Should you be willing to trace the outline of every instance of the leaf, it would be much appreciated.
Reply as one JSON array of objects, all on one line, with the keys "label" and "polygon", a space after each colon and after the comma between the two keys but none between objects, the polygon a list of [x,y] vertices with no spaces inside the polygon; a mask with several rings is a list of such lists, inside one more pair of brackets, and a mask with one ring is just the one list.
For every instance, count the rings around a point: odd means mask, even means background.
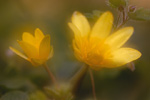
[{"label": "leaf", "polygon": [[85,13],[83,14],[87,17],[85,18],[93,18],[93,14],[89,13]]},{"label": "leaf", "polygon": [[29,100],[47,100],[47,99],[46,95],[42,92],[41,91],[37,91],[35,92],[30,94],[29,96]]},{"label": "leaf", "polygon": [[70,87],[71,88],[69,84],[65,83],[61,83],[59,89],[56,89],[52,87],[46,87],[45,89],[48,95],[54,99],[57,100],[73,100],[74,97],[73,96],[72,92],[70,91]]},{"label": "leaf", "polygon": [[135,11],[136,12],[130,13],[128,14],[131,19],[133,20],[146,21],[150,21],[150,10],[148,9],[140,8]]},{"label": "leaf", "polygon": [[121,6],[127,6],[128,2],[128,0],[108,0],[107,2],[109,6],[114,7],[112,8],[117,8]]},{"label": "leaf", "polygon": [[105,12],[98,10],[93,10],[92,13],[85,13],[83,14],[87,17],[86,18],[92,19],[96,19],[96,20]]},{"label": "leaf", "polygon": [[99,18],[101,14],[102,15],[103,13],[105,13],[99,10],[93,10],[93,16],[95,16]]},{"label": "leaf", "polygon": [[55,100],[59,99],[59,94],[60,96],[59,92],[52,88],[46,87],[45,89],[46,91],[51,97],[57,99]]},{"label": "leaf", "polygon": [[0,100],[29,100],[28,96],[25,92],[19,91],[11,91],[13,92],[9,92],[2,96]]}]

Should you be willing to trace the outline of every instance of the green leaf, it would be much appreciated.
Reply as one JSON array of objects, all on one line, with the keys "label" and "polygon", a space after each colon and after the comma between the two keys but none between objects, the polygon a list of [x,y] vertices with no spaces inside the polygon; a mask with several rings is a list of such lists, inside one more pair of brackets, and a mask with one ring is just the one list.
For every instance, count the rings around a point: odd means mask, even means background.
[{"label": "green leaf", "polygon": [[29,100],[28,96],[25,92],[17,91],[11,91],[13,92],[9,92],[2,96],[0,100]]},{"label": "green leaf", "polygon": [[108,5],[114,8],[117,8],[121,6],[127,6],[128,2],[128,0],[108,0]]},{"label": "green leaf", "polygon": [[37,91],[35,92],[30,94],[29,96],[29,100],[47,100],[47,99],[46,95],[42,92],[41,91]]},{"label": "green leaf", "polygon": [[145,21],[149,21],[150,19],[150,10],[148,9],[140,8],[135,11],[136,12],[130,13],[128,14],[131,19],[136,20]]},{"label": "green leaf", "polygon": [[90,13],[85,13],[83,14],[87,17],[85,18],[93,18],[93,15]]},{"label": "green leaf", "polygon": [[60,86],[59,89],[57,89],[53,87],[46,87],[45,89],[48,95],[54,99],[57,100],[73,100],[73,98],[74,98],[72,93],[70,89],[71,89],[70,84],[66,83],[62,83],[58,86]]},{"label": "green leaf", "polygon": [[60,92],[53,88],[46,87],[45,89],[46,91],[51,97],[57,99],[55,100],[59,100],[60,94],[58,93]]},{"label": "green leaf", "polygon": [[85,17],[89,19],[87,20],[95,21],[105,12],[98,10],[93,10],[92,13],[84,13],[84,15],[87,16]]},{"label": "green leaf", "polygon": [[103,12],[99,10],[93,10],[93,16],[96,17],[94,16],[99,17],[105,12]]}]

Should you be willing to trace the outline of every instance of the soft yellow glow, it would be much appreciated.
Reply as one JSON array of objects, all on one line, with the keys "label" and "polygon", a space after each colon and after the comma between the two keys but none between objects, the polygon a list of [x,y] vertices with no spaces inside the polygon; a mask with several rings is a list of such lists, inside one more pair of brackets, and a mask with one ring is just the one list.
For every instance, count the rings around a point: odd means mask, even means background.
[{"label": "soft yellow glow", "polygon": [[32,63],[34,66],[38,66],[42,64],[48,60],[48,59],[52,57],[53,53],[53,49],[50,45],[50,36],[48,35],[44,35],[41,30],[37,28],[35,31],[35,35],[34,33],[35,36],[34,36],[31,34],[27,32],[24,32],[22,36],[22,41],[18,41],[19,44],[23,50],[25,54],[25,55],[20,52],[17,50],[11,47],[10,48],[12,51],[21,57]]},{"label": "soft yellow glow", "polygon": [[133,33],[134,30],[133,27],[126,27],[119,30],[111,34],[110,34],[112,29],[113,21],[113,16],[111,12],[107,12],[103,13],[93,27],[94,28],[90,28],[90,26],[85,16],[83,15],[79,12],[74,12],[73,16],[72,17],[72,22],[68,23],[73,32],[75,37],[73,41],[73,45],[74,53],[76,57],[78,60],[87,64],[90,65],[91,68],[97,70],[103,67],[111,68],[118,67],[135,60],[139,58],[141,55],[142,54],[138,51],[134,49],[130,48],[121,48],[122,45],[130,38]]}]

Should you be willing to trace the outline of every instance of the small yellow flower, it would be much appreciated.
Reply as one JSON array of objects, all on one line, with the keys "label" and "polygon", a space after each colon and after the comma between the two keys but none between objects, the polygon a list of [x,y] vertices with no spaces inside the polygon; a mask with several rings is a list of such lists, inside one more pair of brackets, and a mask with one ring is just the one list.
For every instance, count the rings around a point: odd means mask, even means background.
[{"label": "small yellow flower", "polygon": [[110,34],[112,29],[113,21],[113,16],[111,12],[107,12],[103,13],[91,29],[89,23],[84,15],[83,15],[79,12],[74,12],[73,16],[72,17],[72,21],[73,22],[69,23],[70,28],[73,30],[75,38],[74,37],[73,43],[73,47],[75,55],[78,60],[87,64],[93,69],[97,70],[103,67],[112,68],[121,66],[137,59],[141,56],[141,53],[138,51],[134,49],[125,47],[121,47],[131,36],[132,35],[134,30],[133,27],[126,27],[119,30],[111,34]]},{"label": "small yellow flower", "polygon": [[53,56],[53,49],[51,45],[50,47],[50,35],[44,35],[41,30],[37,28],[35,31],[35,35],[34,33],[35,36],[34,36],[31,34],[27,32],[24,32],[22,36],[22,40],[20,41],[18,40],[19,45],[20,45],[23,50],[25,54],[25,55],[20,52],[17,50],[11,47],[10,48],[12,51],[21,57],[32,63],[34,66],[38,66],[43,64],[44,63],[50,58]]}]

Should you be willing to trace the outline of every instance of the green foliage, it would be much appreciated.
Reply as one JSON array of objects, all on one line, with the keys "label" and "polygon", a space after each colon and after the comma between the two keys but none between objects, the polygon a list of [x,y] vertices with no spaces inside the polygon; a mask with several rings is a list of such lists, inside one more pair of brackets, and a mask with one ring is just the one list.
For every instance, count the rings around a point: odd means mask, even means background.
[{"label": "green foliage", "polygon": [[128,14],[131,19],[134,20],[148,21],[150,20],[150,10],[148,9],[141,8],[137,9],[135,12],[131,13],[133,12],[129,12],[129,14]]},{"label": "green foliage", "polygon": [[46,95],[42,92],[41,91],[37,91],[32,93],[29,95],[29,100],[47,100],[47,99]]},{"label": "green foliage", "polygon": [[84,15],[88,18],[93,20],[94,19],[95,20],[96,18],[96,20],[102,15],[103,11],[97,10],[93,10],[92,13],[85,13]]},{"label": "green foliage", "polygon": [[47,91],[48,95],[50,95],[53,99],[58,100],[73,100],[73,96],[71,92],[70,91],[70,85],[68,84],[61,84],[59,88],[60,89],[58,89],[52,87],[48,87],[44,89]]},{"label": "green foliage", "polygon": [[100,17],[100,14],[101,16],[103,12],[99,10],[93,10],[92,12],[94,17]]},{"label": "green foliage", "polygon": [[128,4],[128,0],[108,0],[108,5],[114,8],[117,8],[121,6],[126,6]]},{"label": "green foliage", "polygon": [[28,95],[24,92],[20,91],[11,91],[13,92],[9,92],[2,96],[0,100],[29,100],[29,99]]}]

